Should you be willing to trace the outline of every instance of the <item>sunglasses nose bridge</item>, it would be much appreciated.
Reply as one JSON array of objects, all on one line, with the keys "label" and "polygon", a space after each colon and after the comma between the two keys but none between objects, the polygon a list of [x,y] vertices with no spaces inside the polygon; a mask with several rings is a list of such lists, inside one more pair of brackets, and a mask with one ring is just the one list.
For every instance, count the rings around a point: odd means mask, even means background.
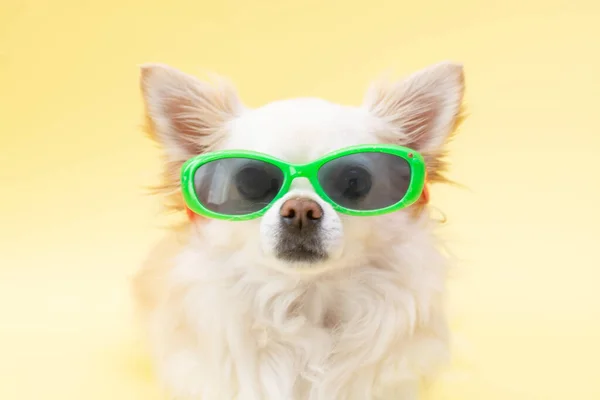
[{"label": "sunglasses nose bridge", "polygon": [[311,174],[312,170],[301,165],[289,165],[289,169],[290,189],[314,189],[312,183]]},{"label": "sunglasses nose bridge", "polygon": [[292,179],[301,177],[305,177],[306,173],[305,169],[300,166],[294,165],[289,165],[289,172],[290,176]]}]

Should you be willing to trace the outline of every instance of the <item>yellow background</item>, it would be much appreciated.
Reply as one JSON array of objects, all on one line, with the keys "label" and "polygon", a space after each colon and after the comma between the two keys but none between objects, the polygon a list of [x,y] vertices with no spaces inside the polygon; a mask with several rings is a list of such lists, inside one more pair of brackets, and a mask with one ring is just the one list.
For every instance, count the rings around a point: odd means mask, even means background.
[{"label": "yellow background", "polygon": [[159,399],[148,359],[132,323],[127,281],[154,241],[163,235],[156,199],[144,195],[143,186],[154,182],[158,164],[157,152],[138,128],[142,120],[137,64],[152,61],[165,62],[189,72],[214,71],[236,82],[245,101],[253,107],[282,97],[319,96],[346,103],[358,103],[369,80],[391,70],[398,76],[446,58],[464,62],[467,80],[466,100],[470,114],[452,148],[453,176],[468,189],[435,188],[432,199],[450,218],[443,232],[461,260],[451,284],[450,306],[456,339],[454,367],[429,395],[435,400],[566,400],[600,399],[600,211],[600,3],[596,1],[404,1],[310,1],[0,0],[0,399],[53,400]]}]

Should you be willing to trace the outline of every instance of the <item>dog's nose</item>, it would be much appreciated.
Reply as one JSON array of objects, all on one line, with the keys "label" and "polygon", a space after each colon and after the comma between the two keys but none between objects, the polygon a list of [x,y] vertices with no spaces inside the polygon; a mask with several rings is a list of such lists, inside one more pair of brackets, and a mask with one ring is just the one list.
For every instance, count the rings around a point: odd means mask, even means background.
[{"label": "dog's nose", "polygon": [[307,228],[315,225],[321,220],[323,213],[321,206],[313,200],[305,198],[296,198],[285,201],[280,210],[281,219],[290,226],[299,229]]}]

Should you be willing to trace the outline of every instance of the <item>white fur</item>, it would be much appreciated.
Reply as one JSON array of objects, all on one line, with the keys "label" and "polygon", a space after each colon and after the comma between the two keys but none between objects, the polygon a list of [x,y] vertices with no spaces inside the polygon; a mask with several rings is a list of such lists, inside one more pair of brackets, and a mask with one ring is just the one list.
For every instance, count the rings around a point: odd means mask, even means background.
[{"label": "white fur", "polygon": [[[426,213],[415,215],[406,210],[378,217],[351,217],[339,214],[317,196],[308,181],[297,181],[289,196],[302,195],[315,199],[324,209],[325,246],[330,256],[327,261],[313,265],[291,264],[278,260],[273,251],[279,207],[284,198],[260,219],[243,222],[200,220],[190,226],[190,241],[176,258],[163,283],[166,289],[157,306],[150,310],[151,339],[159,376],[175,399],[316,400],[417,399],[419,379],[434,376],[437,369],[448,357],[446,324],[442,307],[447,264],[433,233],[435,226]],[[312,161],[330,151],[354,144],[379,142],[387,130],[386,122],[363,107],[346,107],[315,99],[297,99],[277,102],[255,110],[244,110],[227,122],[225,137],[218,142],[218,148],[256,150],[296,163]],[[452,111],[444,110],[445,119]]]}]

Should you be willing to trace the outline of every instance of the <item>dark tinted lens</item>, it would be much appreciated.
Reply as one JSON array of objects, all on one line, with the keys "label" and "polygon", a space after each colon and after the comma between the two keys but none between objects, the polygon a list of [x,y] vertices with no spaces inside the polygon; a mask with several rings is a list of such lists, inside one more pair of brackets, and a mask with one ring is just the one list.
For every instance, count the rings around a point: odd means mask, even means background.
[{"label": "dark tinted lens", "polygon": [[410,165],[405,159],[391,154],[374,152],[365,152],[345,156],[330,161],[322,166],[318,173],[318,180],[325,193],[337,204],[348,209],[365,211],[381,209],[397,203],[402,200],[407,192],[410,183],[411,173]]},{"label": "dark tinted lens", "polygon": [[284,176],[282,171],[277,167],[268,163],[251,159],[237,158],[227,158],[213,161],[203,165],[197,170],[194,177],[196,193],[200,202],[208,209],[214,212],[227,215],[243,215],[252,213],[263,209],[276,197],[282,186]]}]

